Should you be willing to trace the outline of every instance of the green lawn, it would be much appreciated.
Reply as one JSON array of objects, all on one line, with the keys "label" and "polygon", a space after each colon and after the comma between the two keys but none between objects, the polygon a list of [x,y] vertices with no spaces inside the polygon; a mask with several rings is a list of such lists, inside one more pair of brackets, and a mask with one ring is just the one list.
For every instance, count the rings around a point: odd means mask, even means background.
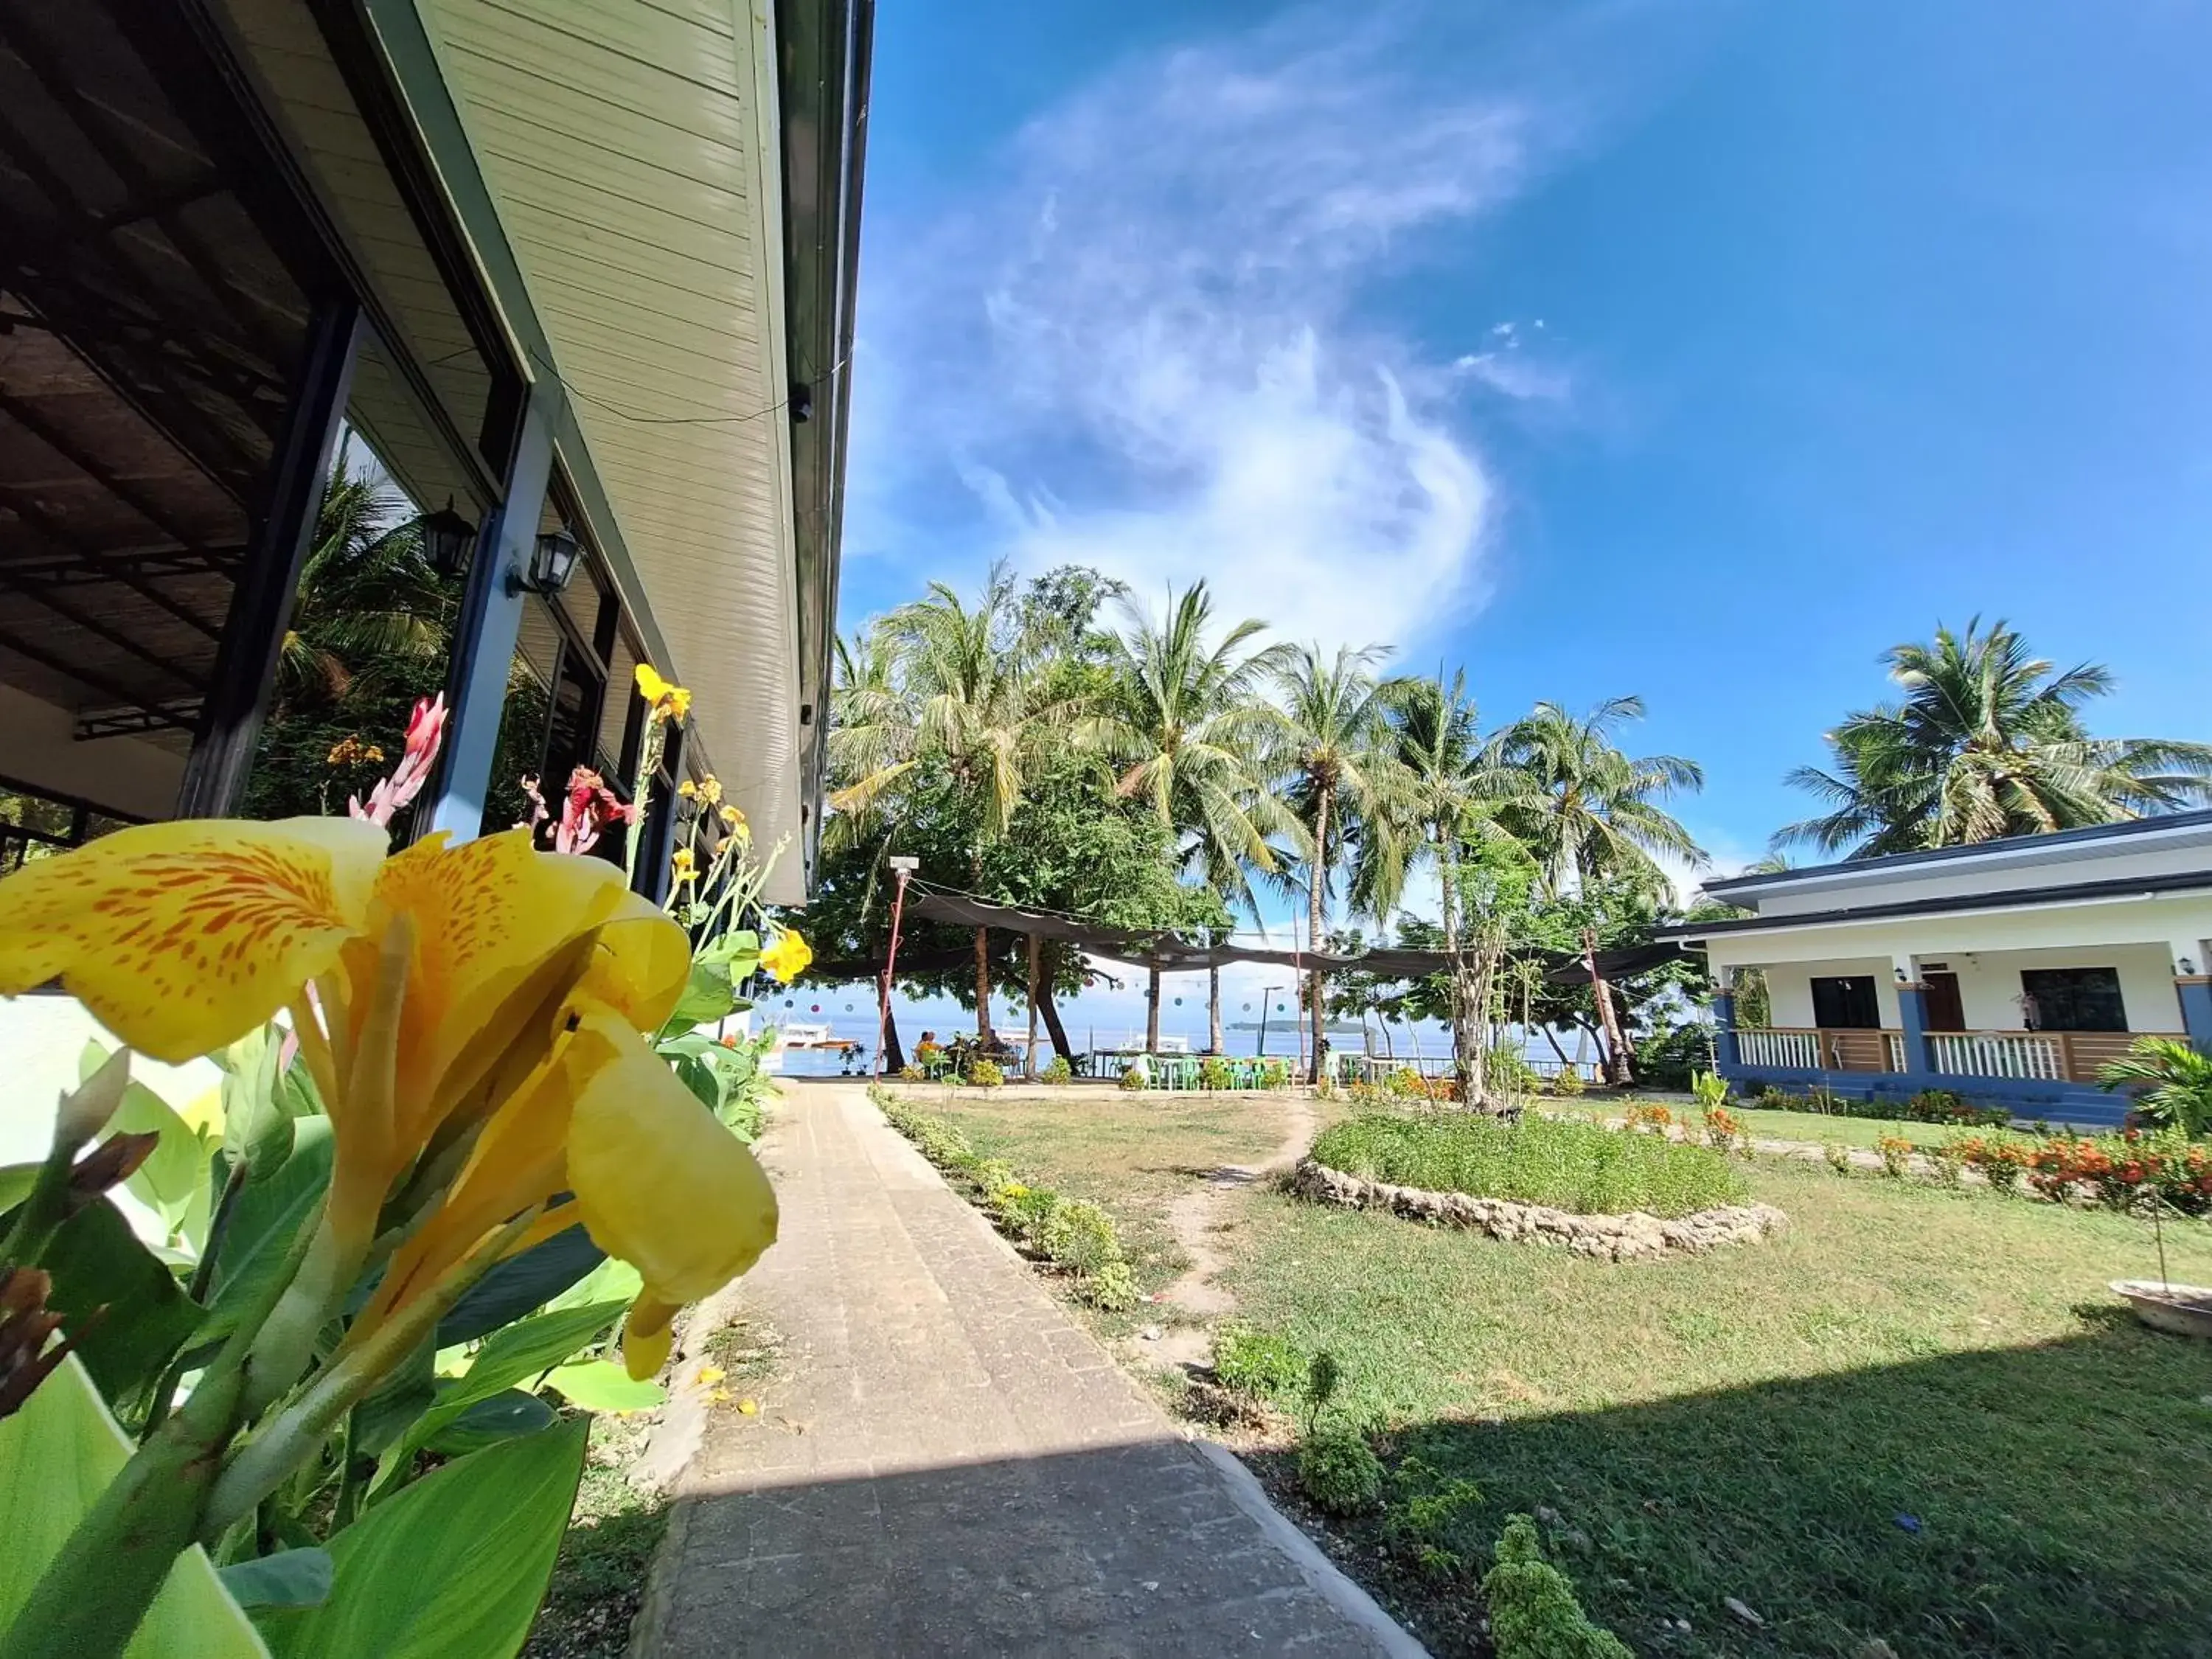
[{"label": "green lawn", "polygon": [[1262,1095],[1129,1093],[1103,1089],[1083,1091],[1079,1097],[1021,1093],[1016,1091],[899,1089],[901,1097],[959,1127],[980,1155],[1009,1160],[1024,1180],[1103,1205],[1113,1216],[1140,1285],[1149,1292],[1170,1280],[1188,1264],[1164,1218],[1172,1200],[1195,1188],[1217,1166],[1258,1163],[1273,1152],[1285,1130],[1283,1103]]},{"label": "green lawn", "polygon": [[[1754,1196],[1782,1206],[1793,1223],[1781,1238],[1697,1258],[1613,1266],[1368,1213],[1326,1210],[1265,1188],[1242,1194],[1224,1243],[1239,1317],[1338,1360],[1343,1378],[1334,1409],[1378,1429],[1387,1461],[1418,1455],[1482,1490],[1455,1545],[1475,1556],[1513,1510],[1548,1511],[1544,1530],[1591,1610],[1643,1655],[1827,1656],[2212,1656],[2212,1346],[2143,1331],[2107,1291],[2106,1280],[2155,1273],[2148,1225],[2127,1218],[1761,1158],[1748,1165]],[[1211,1165],[1263,1157],[1281,1133],[1281,1106],[1249,1097],[1027,1098],[1010,1092],[930,1103],[987,1150],[1058,1188],[1104,1203],[1162,1278],[1174,1258],[1158,1218]],[[1338,1559],[1413,1624],[1440,1659],[1484,1653],[1472,1583],[1415,1581],[1387,1562],[1376,1522],[1328,1522]],[[1808,1140],[1942,1129],[1754,1112],[1756,1133]],[[2166,1243],[2174,1278],[2212,1284],[2212,1226],[2170,1224]],[[1261,1451],[1254,1459],[1280,1491],[1286,1460]],[[1765,1621],[1755,1629],[1726,1610],[1733,1596]]]},{"label": "green lawn", "polygon": [[[1974,1133],[1966,1128],[1952,1126],[1749,1108],[1732,1103],[1728,1109],[1743,1120],[1755,1138],[1815,1144],[1838,1142],[1851,1147],[1871,1148],[1886,1134],[1899,1135],[1923,1146],[1937,1146],[1953,1135]],[[1620,1103],[1569,1103],[1547,1100],[1540,1104],[1547,1111],[1574,1114],[1617,1122],[1626,1108]],[[1670,1102],[1668,1108],[1680,1119],[1696,1123],[1698,1108]]]},{"label": "green lawn", "polygon": [[[1593,1611],[1643,1653],[1851,1655],[1876,1637],[1901,1654],[2212,1654],[2207,1586],[2212,1583],[2212,1346],[2145,1332],[2118,1310],[2104,1281],[2154,1272],[2148,1227],[2121,1217],[1790,1166],[1770,1158],[1755,1165],[1754,1192],[1793,1218],[1784,1238],[1698,1258],[1620,1267],[1264,1194],[1231,1285],[1244,1317],[1339,1360],[1343,1410],[1390,1431],[1394,1449],[1477,1482],[1486,1498],[1465,1542],[1475,1548],[1510,1511],[1550,1508],[1561,1558]],[[1396,1580],[1362,1547],[1351,1557],[1425,1627],[1438,1653],[1461,1652],[1467,1589]],[[2212,1283],[2212,1231],[2191,1223],[2168,1230],[2174,1276]],[[1733,1595],[1766,1621],[1753,1630],[1723,1609]],[[1692,1632],[1661,1633],[1661,1617],[1688,1619]]]}]

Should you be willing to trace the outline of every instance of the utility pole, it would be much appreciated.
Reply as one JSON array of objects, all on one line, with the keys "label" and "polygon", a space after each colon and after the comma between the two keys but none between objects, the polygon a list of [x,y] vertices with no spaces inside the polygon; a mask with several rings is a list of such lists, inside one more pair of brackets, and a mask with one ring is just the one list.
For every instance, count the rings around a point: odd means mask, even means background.
[{"label": "utility pole", "polygon": [[1264,1059],[1268,1009],[1267,999],[1285,988],[1270,985],[1263,988],[1261,1013],[1256,1052],[1258,1057]]},{"label": "utility pole", "polygon": [[902,915],[902,903],[908,880],[920,864],[917,857],[911,855],[892,855],[887,861],[896,874],[894,906],[884,967],[880,984],[878,1042],[873,1071],[874,1079],[880,1081],[888,1046],[890,1018],[890,998],[896,957]]}]

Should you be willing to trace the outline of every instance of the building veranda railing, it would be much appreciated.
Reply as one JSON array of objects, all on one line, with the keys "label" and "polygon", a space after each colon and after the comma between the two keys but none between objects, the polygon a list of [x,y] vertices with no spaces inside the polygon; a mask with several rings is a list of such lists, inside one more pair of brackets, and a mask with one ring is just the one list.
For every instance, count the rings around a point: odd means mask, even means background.
[{"label": "building veranda railing", "polygon": [[[2102,1068],[2146,1036],[2184,1039],[2179,1032],[1991,1030],[1929,1033],[1926,1036],[1934,1071],[1943,1075],[2095,1084]],[[1876,1073],[1907,1072],[1905,1033],[1897,1030],[1765,1027],[1738,1029],[1735,1036],[1741,1064],[1754,1069]]]}]

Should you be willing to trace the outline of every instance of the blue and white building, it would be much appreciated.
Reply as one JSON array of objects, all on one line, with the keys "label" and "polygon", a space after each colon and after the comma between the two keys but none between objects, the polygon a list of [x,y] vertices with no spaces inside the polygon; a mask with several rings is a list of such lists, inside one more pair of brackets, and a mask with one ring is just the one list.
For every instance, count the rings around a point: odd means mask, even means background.
[{"label": "blue and white building", "polygon": [[[1938,1087],[2033,1116],[2082,1123],[2117,1121],[2126,1102],[2097,1086],[2099,1069],[2146,1033],[2182,1037],[2212,1054],[2212,811],[2191,813],[1708,883],[1708,896],[1748,912],[1742,919],[1679,923],[1662,935],[1706,953],[1715,975],[1719,1069],[1738,1089],[1825,1087],[1847,1097],[1905,1096]],[[1767,1018],[1757,1026],[1738,1023],[1739,994],[1754,969],[1764,982]]]}]

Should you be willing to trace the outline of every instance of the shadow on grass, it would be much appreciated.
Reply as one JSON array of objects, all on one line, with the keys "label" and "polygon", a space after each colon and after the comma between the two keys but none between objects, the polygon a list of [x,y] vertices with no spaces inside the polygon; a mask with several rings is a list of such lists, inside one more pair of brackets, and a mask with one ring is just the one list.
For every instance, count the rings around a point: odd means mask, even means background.
[{"label": "shadow on grass", "polygon": [[563,1537],[549,1587],[521,1653],[525,1659],[618,1659],[628,1651],[633,1624],[642,1607],[653,1559],[668,1527],[669,1510],[665,1500],[631,1489],[615,1471],[587,1468],[575,1513]]},{"label": "shadow on grass", "polygon": [[[1557,1562],[1574,1577],[1589,1610],[1641,1653],[1878,1655],[1884,1641],[1899,1655],[2212,1656],[2212,1346],[2142,1330],[2124,1310],[2083,1306],[2081,1333],[2065,1340],[1583,1413],[1515,1420],[1432,1421],[1399,1430],[1382,1443],[1387,1462],[1417,1455],[1441,1477],[1473,1480],[1484,1500],[1462,1517],[1449,1546],[1480,1565],[1509,1512],[1539,1513]],[[1437,1656],[1486,1652],[1475,1632],[1476,1595],[1466,1578],[1432,1583],[1386,1563],[1382,1519],[1329,1523],[1349,1568],[1410,1614]],[[1279,1493],[1290,1485],[1290,1458],[1277,1454],[1255,1460]],[[1764,1622],[1755,1626],[1725,1606],[1732,1596]]]}]

